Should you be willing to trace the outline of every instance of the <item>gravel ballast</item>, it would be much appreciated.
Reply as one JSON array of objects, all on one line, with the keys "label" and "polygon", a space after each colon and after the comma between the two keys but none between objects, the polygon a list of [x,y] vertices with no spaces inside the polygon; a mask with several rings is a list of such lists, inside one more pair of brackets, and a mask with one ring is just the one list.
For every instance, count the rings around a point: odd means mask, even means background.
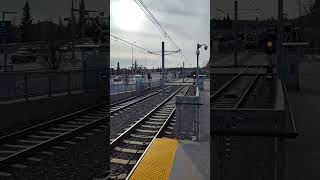
[{"label": "gravel ballast", "polygon": [[164,100],[167,98],[179,88],[177,87],[172,87],[174,88],[170,88],[169,93],[163,96],[160,93],[148,99],[122,111],[122,113],[117,113],[117,115],[113,115],[110,119],[110,137],[111,139],[115,139],[118,135],[117,134],[125,131],[125,128],[129,128],[133,124],[141,118],[148,113]]}]

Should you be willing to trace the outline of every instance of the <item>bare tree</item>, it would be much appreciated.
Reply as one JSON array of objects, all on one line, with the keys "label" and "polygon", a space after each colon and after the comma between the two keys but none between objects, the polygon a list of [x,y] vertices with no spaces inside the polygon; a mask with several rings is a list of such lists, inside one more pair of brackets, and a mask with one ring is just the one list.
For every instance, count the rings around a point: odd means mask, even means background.
[{"label": "bare tree", "polygon": [[41,57],[45,60],[46,64],[50,70],[55,70],[59,69],[64,59],[63,56],[65,52],[58,44],[49,44],[45,50],[41,53],[38,55]]}]

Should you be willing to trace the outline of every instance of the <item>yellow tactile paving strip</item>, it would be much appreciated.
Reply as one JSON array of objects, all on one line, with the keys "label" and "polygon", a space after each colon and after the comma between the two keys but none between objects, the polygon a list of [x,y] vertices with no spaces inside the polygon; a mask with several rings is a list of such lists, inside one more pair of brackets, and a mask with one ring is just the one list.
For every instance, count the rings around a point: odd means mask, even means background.
[{"label": "yellow tactile paving strip", "polygon": [[172,167],[177,147],[178,143],[178,141],[173,139],[161,138],[157,138],[151,146],[140,163],[131,177],[130,180],[165,180],[169,179],[170,172]]}]

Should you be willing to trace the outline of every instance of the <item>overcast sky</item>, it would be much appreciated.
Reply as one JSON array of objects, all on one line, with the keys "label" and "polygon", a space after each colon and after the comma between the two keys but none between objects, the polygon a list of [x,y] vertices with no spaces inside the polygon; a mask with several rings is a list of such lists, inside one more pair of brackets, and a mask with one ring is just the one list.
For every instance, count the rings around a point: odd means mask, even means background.
[{"label": "overcast sky", "polygon": [[[196,66],[196,46],[197,42],[209,45],[210,32],[209,27],[210,11],[209,0],[143,0],[150,10],[170,36],[180,48],[188,60],[185,60],[181,55],[177,54],[166,56],[165,61],[165,65],[168,67],[181,67],[184,60],[185,62],[185,66]],[[111,33],[130,42],[136,42],[137,45],[145,48],[151,51],[161,51],[161,42],[165,40],[163,35],[158,30],[144,14],[143,12],[133,0],[110,0],[111,10]],[[130,45],[126,45],[111,38],[111,63],[115,68],[118,61],[120,62],[120,67],[127,67],[131,66],[132,56],[132,49]],[[150,68],[161,66],[161,56],[147,55],[136,48],[134,48],[133,56],[139,65],[144,65],[146,60],[146,66]],[[205,52],[202,48],[200,56],[199,65],[201,66],[209,60],[209,49]],[[171,44],[165,41],[165,50],[176,50]]]},{"label": "overcast sky", "polygon": [[[181,66],[183,61],[185,61],[186,66],[195,65],[196,61],[195,51],[197,42],[209,45],[209,28],[210,6],[213,11],[210,16],[223,16],[222,12],[218,13],[216,9],[221,9],[232,16],[232,11],[227,10],[233,8],[233,0],[211,0],[211,6],[209,0],[143,0],[167,32],[184,53],[188,61],[176,54],[172,55],[166,57],[166,66]],[[134,0],[110,0],[111,6],[111,33],[128,41],[133,42],[151,51],[157,51],[161,50],[161,42],[164,38],[155,27],[134,2]],[[29,0],[32,14],[35,19],[47,20],[51,17],[52,19],[57,20],[59,16],[66,17],[70,17],[71,0]],[[239,3],[239,9],[252,9],[259,8],[263,10],[261,14],[248,13],[241,11],[239,19],[245,19],[259,17],[265,17],[277,16],[277,0],[241,0]],[[111,39],[111,65],[115,65],[119,61],[121,66],[131,66],[131,47]],[[16,22],[20,20],[23,6],[25,2],[24,0],[0,0],[0,10],[13,11],[18,11],[18,15],[6,15],[6,19],[14,20]],[[108,11],[108,0],[85,0],[87,9]],[[297,0],[284,0],[284,11],[291,17],[296,17],[298,14]],[[146,55],[146,63],[148,67],[157,67],[161,66],[161,56]],[[140,65],[145,63],[145,53],[139,52],[135,47],[133,55]],[[200,57],[200,65],[208,61],[209,57],[209,49],[206,51],[202,50]],[[166,50],[175,50],[175,48],[166,41]],[[74,0],[75,6],[78,6],[80,0]],[[302,0],[305,5],[312,0]],[[119,6],[122,1],[126,4]]]}]

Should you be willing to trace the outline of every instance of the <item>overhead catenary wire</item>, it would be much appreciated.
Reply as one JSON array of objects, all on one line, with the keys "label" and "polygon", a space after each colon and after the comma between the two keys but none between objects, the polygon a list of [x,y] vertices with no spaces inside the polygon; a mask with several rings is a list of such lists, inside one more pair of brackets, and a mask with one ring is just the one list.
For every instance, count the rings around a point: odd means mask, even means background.
[{"label": "overhead catenary wire", "polygon": [[147,52],[145,53],[151,52],[147,49],[142,47],[128,41],[114,35],[110,34],[110,37],[114,38],[123,42],[130,45],[135,47],[141,50]]},{"label": "overhead catenary wire", "polygon": [[147,16],[159,30],[165,37],[176,49],[180,50],[180,49],[177,45],[172,39],[169,35],[164,29],[162,26],[152,13],[149,9],[144,3],[142,0],[135,0],[135,1],[138,5],[143,11]]},{"label": "overhead catenary wire", "polygon": [[[131,46],[137,47],[140,52],[154,55],[160,55],[162,54],[157,54],[157,52],[153,52],[147,49],[137,45],[121,38],[114,35],[110,34],[110,37],[114,38],[114,39],[122,41],[125,44],[127,44]],[[166,55],[175,54],[173,53],[177,53],[180,51],[165,51],[169,53],[165,54]],[[158,53],[160,53],[159,51]]]},{"label": "overhead catenary wire", "polygon": [[187,62],[190,62],[188,58],[187,58],[179,47],[170,36],[164,29],[160,23],[152,13],[146,5],[142,0],[134,0],[136,3],[142,10],[145,14],[156,27],[163,35],[177,50],[184,58]]}]

